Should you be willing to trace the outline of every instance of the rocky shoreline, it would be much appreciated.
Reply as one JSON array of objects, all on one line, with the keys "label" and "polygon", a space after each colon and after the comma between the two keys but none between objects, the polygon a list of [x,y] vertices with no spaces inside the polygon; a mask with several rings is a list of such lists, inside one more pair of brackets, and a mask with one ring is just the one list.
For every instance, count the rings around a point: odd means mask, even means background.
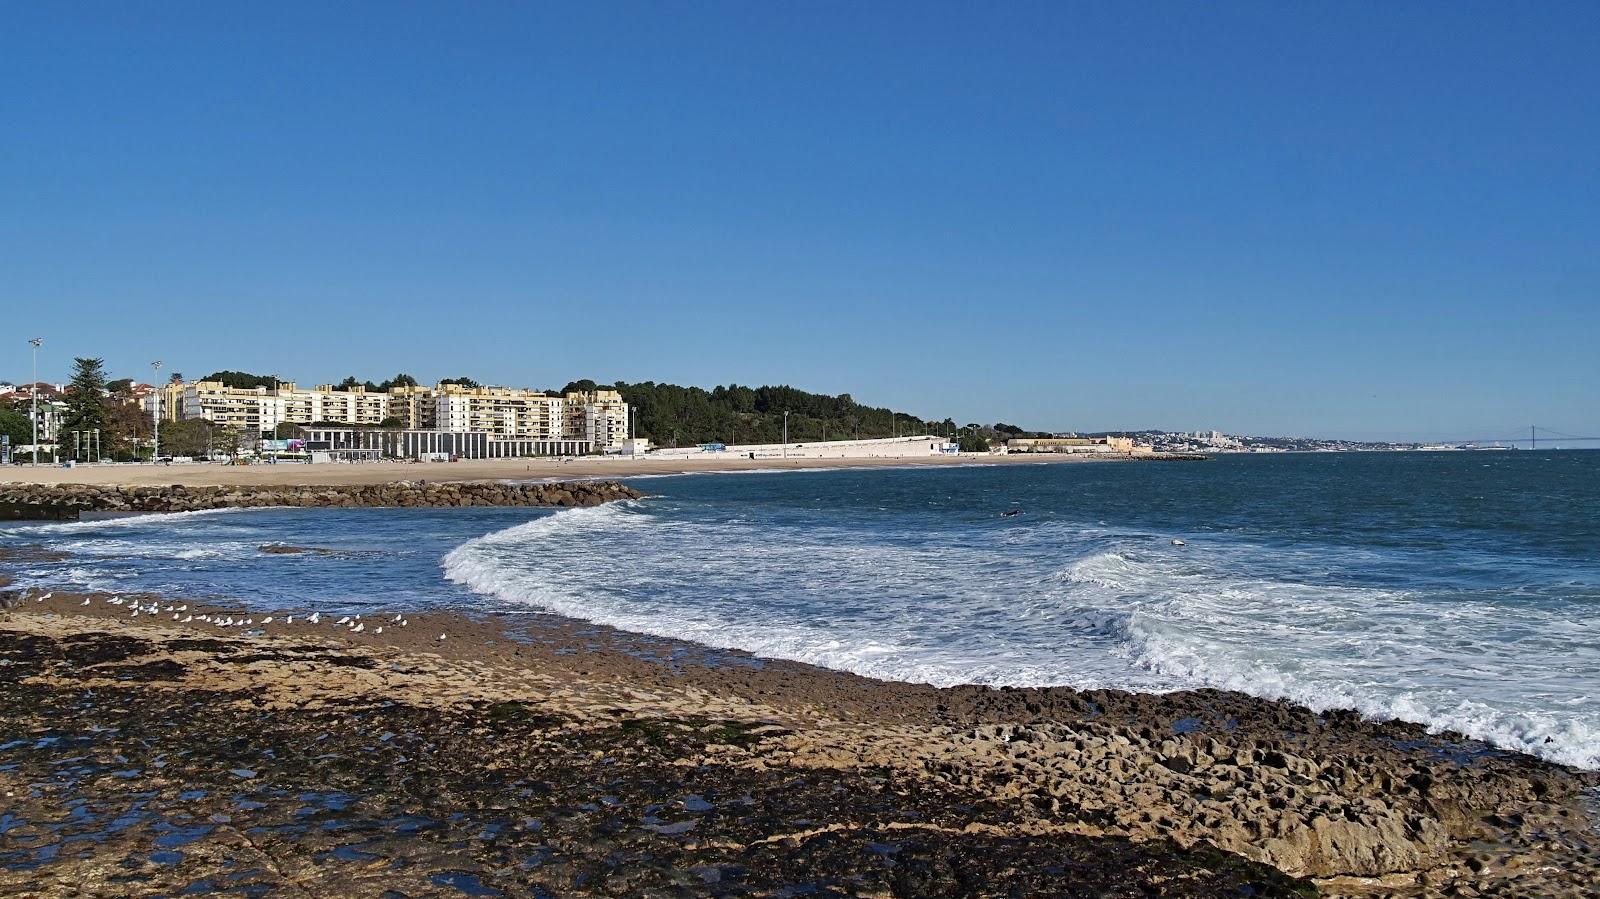
[{"label": "rocky shoreline", "polygon": [[52,883],[91,895],[146,895],[208,888],[341,894],[636,895],[1588,896],[1600,878],[1600,838],[1582,805],[1600,778],[1447,734],[1212,690],[1156,695],[1062,689],[995,690],[891,683],[615,631],[551,616],[418,616],[380,636],[256,611],[248,629],[128,612],[107,598],[32,593],[0,620],[0,665],[16,685],[1,708],[0,787],[18,797],[0,842],[0,891]]},{"label": "rocky shoreline", "polygon": [[529,484],[492,481],[432,482],[416,480],[376,484],[293,486],[266,485],[194,486],[181,485],[147,486],[72,484],[0,484],[0,506],[55,508],[110,512],[177,512],[243,507],[438,507],[469,506],[581,507],[644,496],[639,491],[611,480]]}]

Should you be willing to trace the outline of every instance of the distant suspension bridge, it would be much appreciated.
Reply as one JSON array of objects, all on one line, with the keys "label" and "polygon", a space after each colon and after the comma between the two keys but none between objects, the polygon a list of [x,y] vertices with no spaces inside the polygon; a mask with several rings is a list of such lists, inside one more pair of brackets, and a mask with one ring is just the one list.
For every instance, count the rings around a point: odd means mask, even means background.
[{"label": "distant suspension bridge", "polygon": [[1576,442],[1600,442],[1600,436],[1581,436],[1569,434],[1549,428],[1531,425],[1525,437],[1519,433],[1503,437],[1489,438],[1472,438],[1437,442],[1453,445],[1470,444],[1478,445],[1489,444],[1500,444],[1516,446],[1526,446],[1531,449],[1537,449],[1542,438],[1547,444],[1564,444]]}]

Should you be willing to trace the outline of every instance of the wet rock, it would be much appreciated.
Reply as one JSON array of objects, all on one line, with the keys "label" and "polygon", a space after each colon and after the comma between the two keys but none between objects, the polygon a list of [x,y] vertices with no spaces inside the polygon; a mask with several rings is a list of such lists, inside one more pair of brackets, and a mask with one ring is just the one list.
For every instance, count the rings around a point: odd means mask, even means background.
[{"label": "wet rock", "polygon": [[[260,703],[247,676],[266,676],[246,652],[212,652],[204,662],[226,669],[208,687],[184,681],[89,685],[68,651],[109,659],[137,648],[106,633],[84,634],[72,645],[0,628],[0,654],[22,675],[0,708],[0,733],[28,735],[0,745],[0,786],[12,791],[0,841],[0,893],[56,895],[169,895],[205,893],[359,895],[787,895],[1291,897],[1312,894],[1312,886],[1234,854],[1158,840],[1027,831],[1008,804],[984,793],[871,770],[826,771],[711,763],[707,747],[743,752],[787,732],[739,722],[691,719],[576,720],[538,700],[453,704],[446,710],[409,704],[406,696],[352,695],[306,707]],[[334,676],[311,644],[275,646],[281,669],[325,683]],[[182,651],[193,657],[202,641],[187,640]]]},{"label": "wet rock", "polygon": [[392,484],[319,486],[252,486],[206,487],[61,484],[0,484],[0,503],[61,506],[88,511],[175,512],[237,507],[435,507],[474,506],[590,506],[618,500],[641,498],[643,493],[613,481],[584,481],[558,485],[469,482],[434,484],[403,480]]}]

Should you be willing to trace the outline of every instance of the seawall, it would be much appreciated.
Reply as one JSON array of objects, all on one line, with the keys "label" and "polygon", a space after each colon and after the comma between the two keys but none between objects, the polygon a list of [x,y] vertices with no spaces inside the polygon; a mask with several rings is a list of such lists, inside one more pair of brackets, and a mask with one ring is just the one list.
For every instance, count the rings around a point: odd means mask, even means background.
[{"label": "seawall", "polygon": [[75,517],[82,512],[177,512],[239,507],[422,507],[489,506],[574,507],[599,505],[610,501],[641,498],[641,492],[612,480],[538,484],[487,482],[448,482],[400,481],[380,484],[296,486],[187,486],[183,485],[147,486],[68,484],[0,484],[0,507],[52,510],[51,518]]}]

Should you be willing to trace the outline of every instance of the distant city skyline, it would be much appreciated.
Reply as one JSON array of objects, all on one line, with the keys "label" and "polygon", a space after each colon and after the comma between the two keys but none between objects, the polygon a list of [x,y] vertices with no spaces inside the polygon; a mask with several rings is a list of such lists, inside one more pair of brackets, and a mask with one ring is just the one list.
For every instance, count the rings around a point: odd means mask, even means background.
[{"label": "distant city skyline", "polygon": [[104,356],[112,376],[150,380],[150,360],[194,378],[222,368],[283,374],[305,384],[408,374],[550,389],[574,380],[794,386],[925,416],[1062,431],[1170,429],[1379,440],[1488,438],[1538,425],[1574,435],[1600,435],[1600,66],[1600,6],[1589,4],[1399,6],[1372,4],[1097,7],[1026,3],[991,9],[899,5],[508,7],[86,3],[12,6],[0,38],[0,106],[8,111],[0,191],[0,294],[7,299],[0,379],[29,379],[29,337],[43,336],[39,378],[65,381],[74,356]]}]

